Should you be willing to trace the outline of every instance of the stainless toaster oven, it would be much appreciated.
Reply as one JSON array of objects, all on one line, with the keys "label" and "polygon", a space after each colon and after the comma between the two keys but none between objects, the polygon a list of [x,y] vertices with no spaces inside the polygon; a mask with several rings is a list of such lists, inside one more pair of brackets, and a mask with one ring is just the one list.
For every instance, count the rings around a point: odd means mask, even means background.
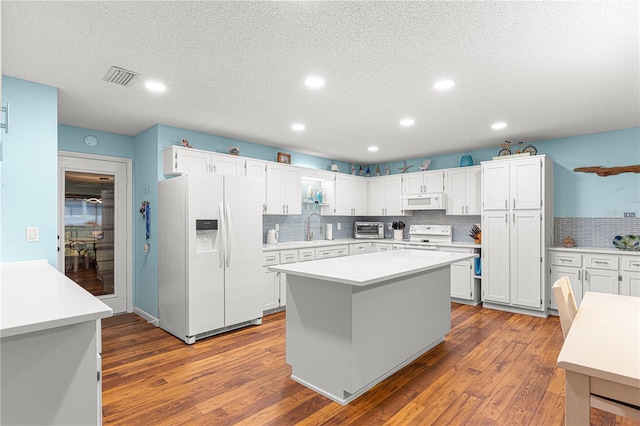
[{"label": "stainless toaster oven", "polygon": [[354,238],[359,239],[380,239],[384,238],[384,222],[354,222]]}]

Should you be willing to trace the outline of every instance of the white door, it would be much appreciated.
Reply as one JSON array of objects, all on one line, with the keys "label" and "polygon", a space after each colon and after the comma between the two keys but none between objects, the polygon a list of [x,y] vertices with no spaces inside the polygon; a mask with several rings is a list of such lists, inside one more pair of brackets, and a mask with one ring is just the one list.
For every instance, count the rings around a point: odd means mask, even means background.
[{"label": "white door", "polygon": [[494,211],[496,212],[485,212],[482,223],[483,237],[483,245],[482,249],[483,255],[483,273],[482,286],[483,300],[502,303],[510,303],[509,270],[510,255],[509,248],[510,241],[509,232],[508,212]]},{"label": "white door", "polygon": [[541,221],[540,211],[515,211],[511,214],[510,252],[511,302],[515,305],[537,308],[541,308],[541,287],[542,283],[541,270],[541,256],[542,256],[540,227]]},{"label": "white door", "polygon": [[613,294],[619,294],[618,285],[618,272],[615,270],[602,270],[589,268],[585,268],[584,292],[590,291]]},{"label": "white door", "polygon": [[421,172],[416,173],[404,174],[403,193],[406,194],[413,194],[425,192],[424,187],[423,173]]},{"label": "white door", "polygon": [[424,192],[429,193],[439,193],[444,191],[444,176],[443,172],[439,171],[434,171],[432,172],[425,172],[423,177],[424,181]]},{"label": "white door", "polygon": [[369,208],[370,214],[383,216],[385,215],[386,199],[386,188],[385,177],[379,178],[373,178],[369,183]]},{"label": "white door", "polygon": [[471,215],[481,215],[481,197],[480,199],[481,191],[481,169],[479,166],[472,168],[466,168],[466,204],[465,213]]},{"label": "white door", "polygon": [[284,194],[284,165],[268,164],[266,170],[266,214],[284,214],[285,197]]},{"label": "white door", "polygon": [[354,179],[352,182],[352,192],[351,190],[353,201],[353,215],[368,215],[368,181],[365,179]]},{"label": "white door", "polygon": [[111,307],[115,313],[132,311],[131,294],[132,259],[131,242],[131,192],[128,176],[131,172],[131,160],[127,159],[65,152],[58,156],[59,212],[59,256],[58,263],[60,271]]},{"label": "white door", "polygon": [[352,179],[347,175],[335,175],[335,211],[336,215],[348,216],[352,215],[353,202],[352,199]]},{"label": "white door", "polygon": [[482,164],[482,197],[484,210],[501,210],[509,208],[508,202],[509,196],[509,162],[505,161],[494,161]]},{"label": "white door", "polygon": [[510,164],[510,197],[509,201],[511,208],[520,210],[535,209],[540,209],[542,204],[541,199],[542,194],[541,190],[542,186],[542,158],[534,158],[514,161]]},{"label": "white door", "polygon": [[447,172],[446,198],[447,198],[446,205],[446,214],[451,215],[465,215],[466,199],[466,170],[462,168],[461,169],[453,170]]},{"label": "white door", "polygon": [[[386,191],[385,199],[386,211],[386,215],[404,215],[402,199],[402,178],[399,174],[394,176],[387,176],[384,178]],[[373,184],[372,180],[369,184]],[[369,214],[374,213],[370,211]]]},{"label": "white door", "polygon": [[284,196],[285,214],[301,214],[301,198],[300,194],[301,188],[301,178],[299,170],[285,165],[284,174]]},{"label": "white door", "polygon": [[472,300],[472,294],[473,274],[472,261],[467,260],[455,263],[451,265],[451,297],[468,300]]},{"label": "white door", "polygon": [[[580,272],[580,268],[553,265],[551,268],[551,280],[550,278],[551,287],[559,278],[566,276],[568,277],[575,297],[577,306],[579,307],[582,300],[583,293],[583,289]],[[553,309],[557,309],[557,303],[551,289],[549,307]]]},{"label": "white door", "polygon": [[264,259],[262,249],[262,222],[260,198],[261,182],[257,179],[245,177],[225,176],[224,200],[225,216],[225,225],[227,229],[225,245],[225,272],[224,277],[225,325],[227,326],[262,317],[264,303],[263,290],[264,272],[261,265]]},{"label": "white door", "polygon": [[266,210],[266,163],[263,161],[253,160],[247,159],[245,165],[245,176],[258,178],[262,180],[262,193],[261,202],[263,205],[263,214]]}]

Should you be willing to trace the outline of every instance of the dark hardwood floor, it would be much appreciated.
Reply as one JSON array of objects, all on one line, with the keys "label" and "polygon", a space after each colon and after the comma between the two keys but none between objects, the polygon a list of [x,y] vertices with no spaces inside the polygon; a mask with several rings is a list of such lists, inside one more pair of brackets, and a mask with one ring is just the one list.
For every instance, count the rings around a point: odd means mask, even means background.
[{"label": "dark hardwood floor", "polygon": [[[558,317],[543,319],[452,303],[452,329],[445,341],[350,404],[343,407],[291,380],[291,371],[285,360],[285,312],[265,317],[263,324],[204,339],[190,346],[131,313],[103,320],[103,420],[105,425],[347,425],[562,425],[564,421],[564,371],[555,366],[563,339]],[[629,420],[592,408],[591,423],[595,425],[639,425]]]},{"label": "dark hardwood floor", "polygon": [[98,277],[97,269],[93,261],[88,261],[80,267],[79,267],[77,271],[66,271],[66,276],[88,291],[95,296],[98,296],[107,294],[104,290],[101,280]]}]

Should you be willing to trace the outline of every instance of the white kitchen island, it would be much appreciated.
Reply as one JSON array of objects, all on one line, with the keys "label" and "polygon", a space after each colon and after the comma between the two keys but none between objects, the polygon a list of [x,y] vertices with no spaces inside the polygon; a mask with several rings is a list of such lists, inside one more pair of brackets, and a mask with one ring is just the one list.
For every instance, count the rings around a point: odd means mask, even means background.
[{"label": "white kitchen island", "polygon": [[1,365],[0,380],[1,386],[0,425],[88,425],[101,424],[101,346],[100,319],[112,315],[112,309],[42,260],[0,264],[0,335]]},{"label": "white kitchen island", "polygon": [[450,306],[450,264],[473,258],[476,254],[422,251],[418,250],[398,250],[268,267],[273,271],[286,273],[287,283],[286,344],[286,360],[292,367],[292,379],[343,405],[358,397],[369,389],[443,341],[451,327]]}]

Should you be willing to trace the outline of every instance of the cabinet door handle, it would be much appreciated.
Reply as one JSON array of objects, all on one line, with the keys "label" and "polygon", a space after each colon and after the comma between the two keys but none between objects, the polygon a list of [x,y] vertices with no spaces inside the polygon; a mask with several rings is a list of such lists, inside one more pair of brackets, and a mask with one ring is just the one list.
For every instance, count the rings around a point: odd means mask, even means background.
[{"label": "cabinet door handle", "polygon": [[515,215],[515,213],[512,213],[513,217],[513,222],[515,226],[516,221],[515,218],[516,220]]},{"label": "cabinet door handle", "polygon": [[286,205],[286,212],[288,215],[288,205]]},{"label": "cabinet door handle", "polygon": [[513,199],[513,206],[514,210],[516,206],[516,201],[514,197]]},{"label": "cabinet door handle", "polygon": [[593,263],[599,265],[609,265],[609,262],[608,261],[604,261],[594,260]]},{"label": "cabinet door handle", "polygon": [[640,267],[640,262],[631,262],[630,265],[636,267]]},{"label": "cabinet door handle", "polygon": [[505,213],[505,223],[508,224],[508,213]]},{"label": "cabinet door handle", "polygon": [[562,262],[571,262],[572,260],[573,259],[569,258],[558,257],[558,260]]},{"label": "cabinet door handle", "polygon": [[461,213],[464,214],[464,206],[462,206],[461,209]]},{"label": "cabinet door handle", "polygon": [[470,213],[469,212],[469,206],[466,206],[466,214]]},{"label": "cabinet door handle", "polygon": [[582,279],[581,270],[578,270],[578,281],[581,281]]},{"label": "cabinet door handle", "polygon": [[584,279],[586,283],[588,280],[588,272],[586,269],[584,272]]},{"label": "cabinet door handle", "polygon": [[505,199],[505,209],[508,209],[508,201],[509,200]]}]

